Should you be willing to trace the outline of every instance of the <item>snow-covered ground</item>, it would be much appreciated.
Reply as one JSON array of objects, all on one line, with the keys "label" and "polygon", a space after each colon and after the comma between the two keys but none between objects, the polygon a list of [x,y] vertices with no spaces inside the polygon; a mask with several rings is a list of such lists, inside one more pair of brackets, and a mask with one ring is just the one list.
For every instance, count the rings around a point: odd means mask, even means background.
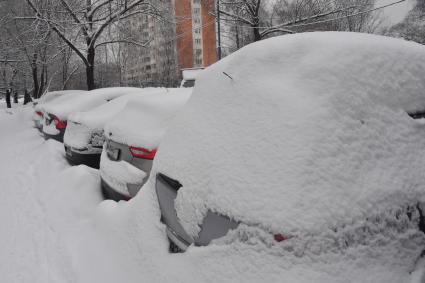
[{"label": "snow-covered ground", "polygon": [[98,172],[87,167],[69,167],[63,156],[63,145],[55,141],[46,141],[42,138],[37,130],[32,127],[32,106],[20,107],[14,104],[15,108],[6,110],[5,103],[0,102],[0,186],[1,190],[0,207],[0,282],[75,282],[76,277],[72,267],[72,261],[66,240],[69,231],[76,223],[92,214],[94,209],[101,201],[101,194],[97,188],[99,184]]},{"label": "snow-covered ground", "polygon": [[[279,249],[274,252],[265,243],[253,241],[237,242],[227,245],[220,243],[202,248],[190,248],[185,254],[169,254],[164,228],[159,219],[159,212],[152,184],[148,183],[134,199],[128,202],[101,201],[98,171],[84,166],[70,167],[65,161],[62,145],[55,141],[45,141],[36,130],[32,128],[30,107],[6,110],[0,102],[0,186],[2,194],[0,201],[0,282],[85,282],[90,283],[127,282],[317,282],[409,282],[410,278],[407,263],[403,263],[402,256],[398,256],[398,261],[393,259],[397,243],[382,246],[375,250],[370,250],[364,247],[349,247],[345,253],[332,251],[319,253],[313,249],[301,255],[295,252],[301,247]],[[308,239],[311,243],[314,248],[314,240]]]}]

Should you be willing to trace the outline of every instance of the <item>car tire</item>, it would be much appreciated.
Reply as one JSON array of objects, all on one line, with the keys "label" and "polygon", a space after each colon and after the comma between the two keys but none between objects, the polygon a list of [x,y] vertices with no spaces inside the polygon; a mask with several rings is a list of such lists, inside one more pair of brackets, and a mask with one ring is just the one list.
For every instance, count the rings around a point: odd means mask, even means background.
[{"label": "car tire", "polygon": [[173,242],[174,241],[169,240],[170,243],[169,248],[169,252],[172,253],[179,253],[183,251]]}]

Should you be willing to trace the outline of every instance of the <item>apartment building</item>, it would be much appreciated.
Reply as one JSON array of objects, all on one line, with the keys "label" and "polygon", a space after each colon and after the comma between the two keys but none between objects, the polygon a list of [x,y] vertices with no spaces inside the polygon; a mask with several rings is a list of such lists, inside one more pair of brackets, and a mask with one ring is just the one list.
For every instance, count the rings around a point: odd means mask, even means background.
[{"label": "apartment building", "polygon": [[176,33],[177,37],[176,44],[179,69],[191,68],[206,67],[217,61],[216,28],[216,20],[213,14],[215,10],[215,0],[175,0],[176,28]]},{"label": "apartment building", "polygon": [[161,5],[169,5],[162,7],[170,13],[167,18],[173,20],[162,21],[152,16],[142,15],[132,18],[129,22],[129,28],[132,34],[136,34],[140,42],[149,42],[146,48],[136,48],[129,46],[126,50],[128,58],[123,80],[129,85],[143,86],[176,85],[181,78],[181,69],[206,67],[217,61],[216,40],[216,20],[213,14],[215,6],[215,0],[169,0],[169,2],[161,0]]}]

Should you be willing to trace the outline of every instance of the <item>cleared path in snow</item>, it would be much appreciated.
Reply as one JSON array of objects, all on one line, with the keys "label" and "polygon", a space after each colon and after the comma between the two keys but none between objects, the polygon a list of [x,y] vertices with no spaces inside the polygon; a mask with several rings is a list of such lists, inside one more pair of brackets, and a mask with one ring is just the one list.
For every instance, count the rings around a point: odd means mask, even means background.
[{"label": "cleared path in snow", "polygon": [[[98,181],[97,172],[86,167],[81,167],[70,168],[63,156],[63,145],[55,141],[45,141],[31,123],[31,116],[32,112],[30,107],[6,110],[0,105],[0,187],[1,191],[0,204],[0,282],[75,282],[70,254],[66,246],[66,232],[73,224],[85,217],[101,200],[99,192],[94,190]],[[75,189],[75,183],[83,179],[87,186],[81,185]]]}]

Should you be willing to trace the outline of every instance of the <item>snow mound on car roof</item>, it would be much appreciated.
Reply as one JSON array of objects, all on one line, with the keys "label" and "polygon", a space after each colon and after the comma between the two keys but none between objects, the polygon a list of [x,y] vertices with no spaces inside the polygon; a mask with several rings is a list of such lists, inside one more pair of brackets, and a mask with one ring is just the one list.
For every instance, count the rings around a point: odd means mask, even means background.
[{"label": "snow mound on car roof", "polygon": [[81,90],[65,90],[63,91],[54,91],[45,93],[41,98],[37,100],[37,103],[34,108],[35,111],[41,111],[46,103],[49,103],[53,101],[62,97],[64,97],[61,99],[65,99],[65,97],[69,95],[71,96],[78,93],[83,93],[87,91]]},{"label": "snow mound on car roof", "polygon": [[98,89],[87,92],[81,92],[71,96],[63,96],[50,102],[43,105],[43,110],[48,113],[53,114],[63,120],[67,120],[68,117],[71,113],[81,111],[87,111],[108,101],[123,95],[139,91],[139,88],[125,87],[113,87],[111,88],[106,88]]},{"label": "snow mound on car roof", "polygon": [[161,93],[132,99],[118,115],[109,123],[105,124],[105,136],[117,142],[126,144],[130,146],[134,146],[143,147],[149,149],[155,149],[159,144],[169,124],[176,114],[185,104],[192,93],[192,89],[186,88],[168,89],[166,93]]},{"label": "snow mound on car roof", "polygon": [[176,210],[183,225],[194,237],[199,231],[199,225],[208,209],[221,213],[251,225],[259,225],[275,233],[296,234],[300,231],[316,232],[367,215],[372,211],[386,210],[414,202],[424,195],[425,179],[425,126],[408,116],[406,112],[425,111],[425,48],[419,44],[380,36],[351,33],[320,32],[283,36],[262,41],[246,47],[207,69],[199,76],[192,98],[167,132],[156,158],[153,172],[161,172],[183,183],[176,200]]},{"label": "snow mound on car roof", "polygon": [[119,97],[99,106],[92,109],[88,111],[82,112],[77,112],[70,115],[69,120],[81,124],[83,124],[93,129],[98,129],[103,128],[105,124],[121,111],[123,110],[129,100],[133,97],[140,95],[147,95],[160,93],[164,93],[168,90],[165,88],[145,88],[143,89],[137,89],[137,91],[132,91],[130,94]]},{"label": "snow mound on car roof", "polygon": [[51,91],[44,94],[38,99],[38,103],[46,103],[53,100],[53,99],[58,98],[64,95],[71,94],[77,92],[86,92],[83,90],[62,90],[58,91]]}]

